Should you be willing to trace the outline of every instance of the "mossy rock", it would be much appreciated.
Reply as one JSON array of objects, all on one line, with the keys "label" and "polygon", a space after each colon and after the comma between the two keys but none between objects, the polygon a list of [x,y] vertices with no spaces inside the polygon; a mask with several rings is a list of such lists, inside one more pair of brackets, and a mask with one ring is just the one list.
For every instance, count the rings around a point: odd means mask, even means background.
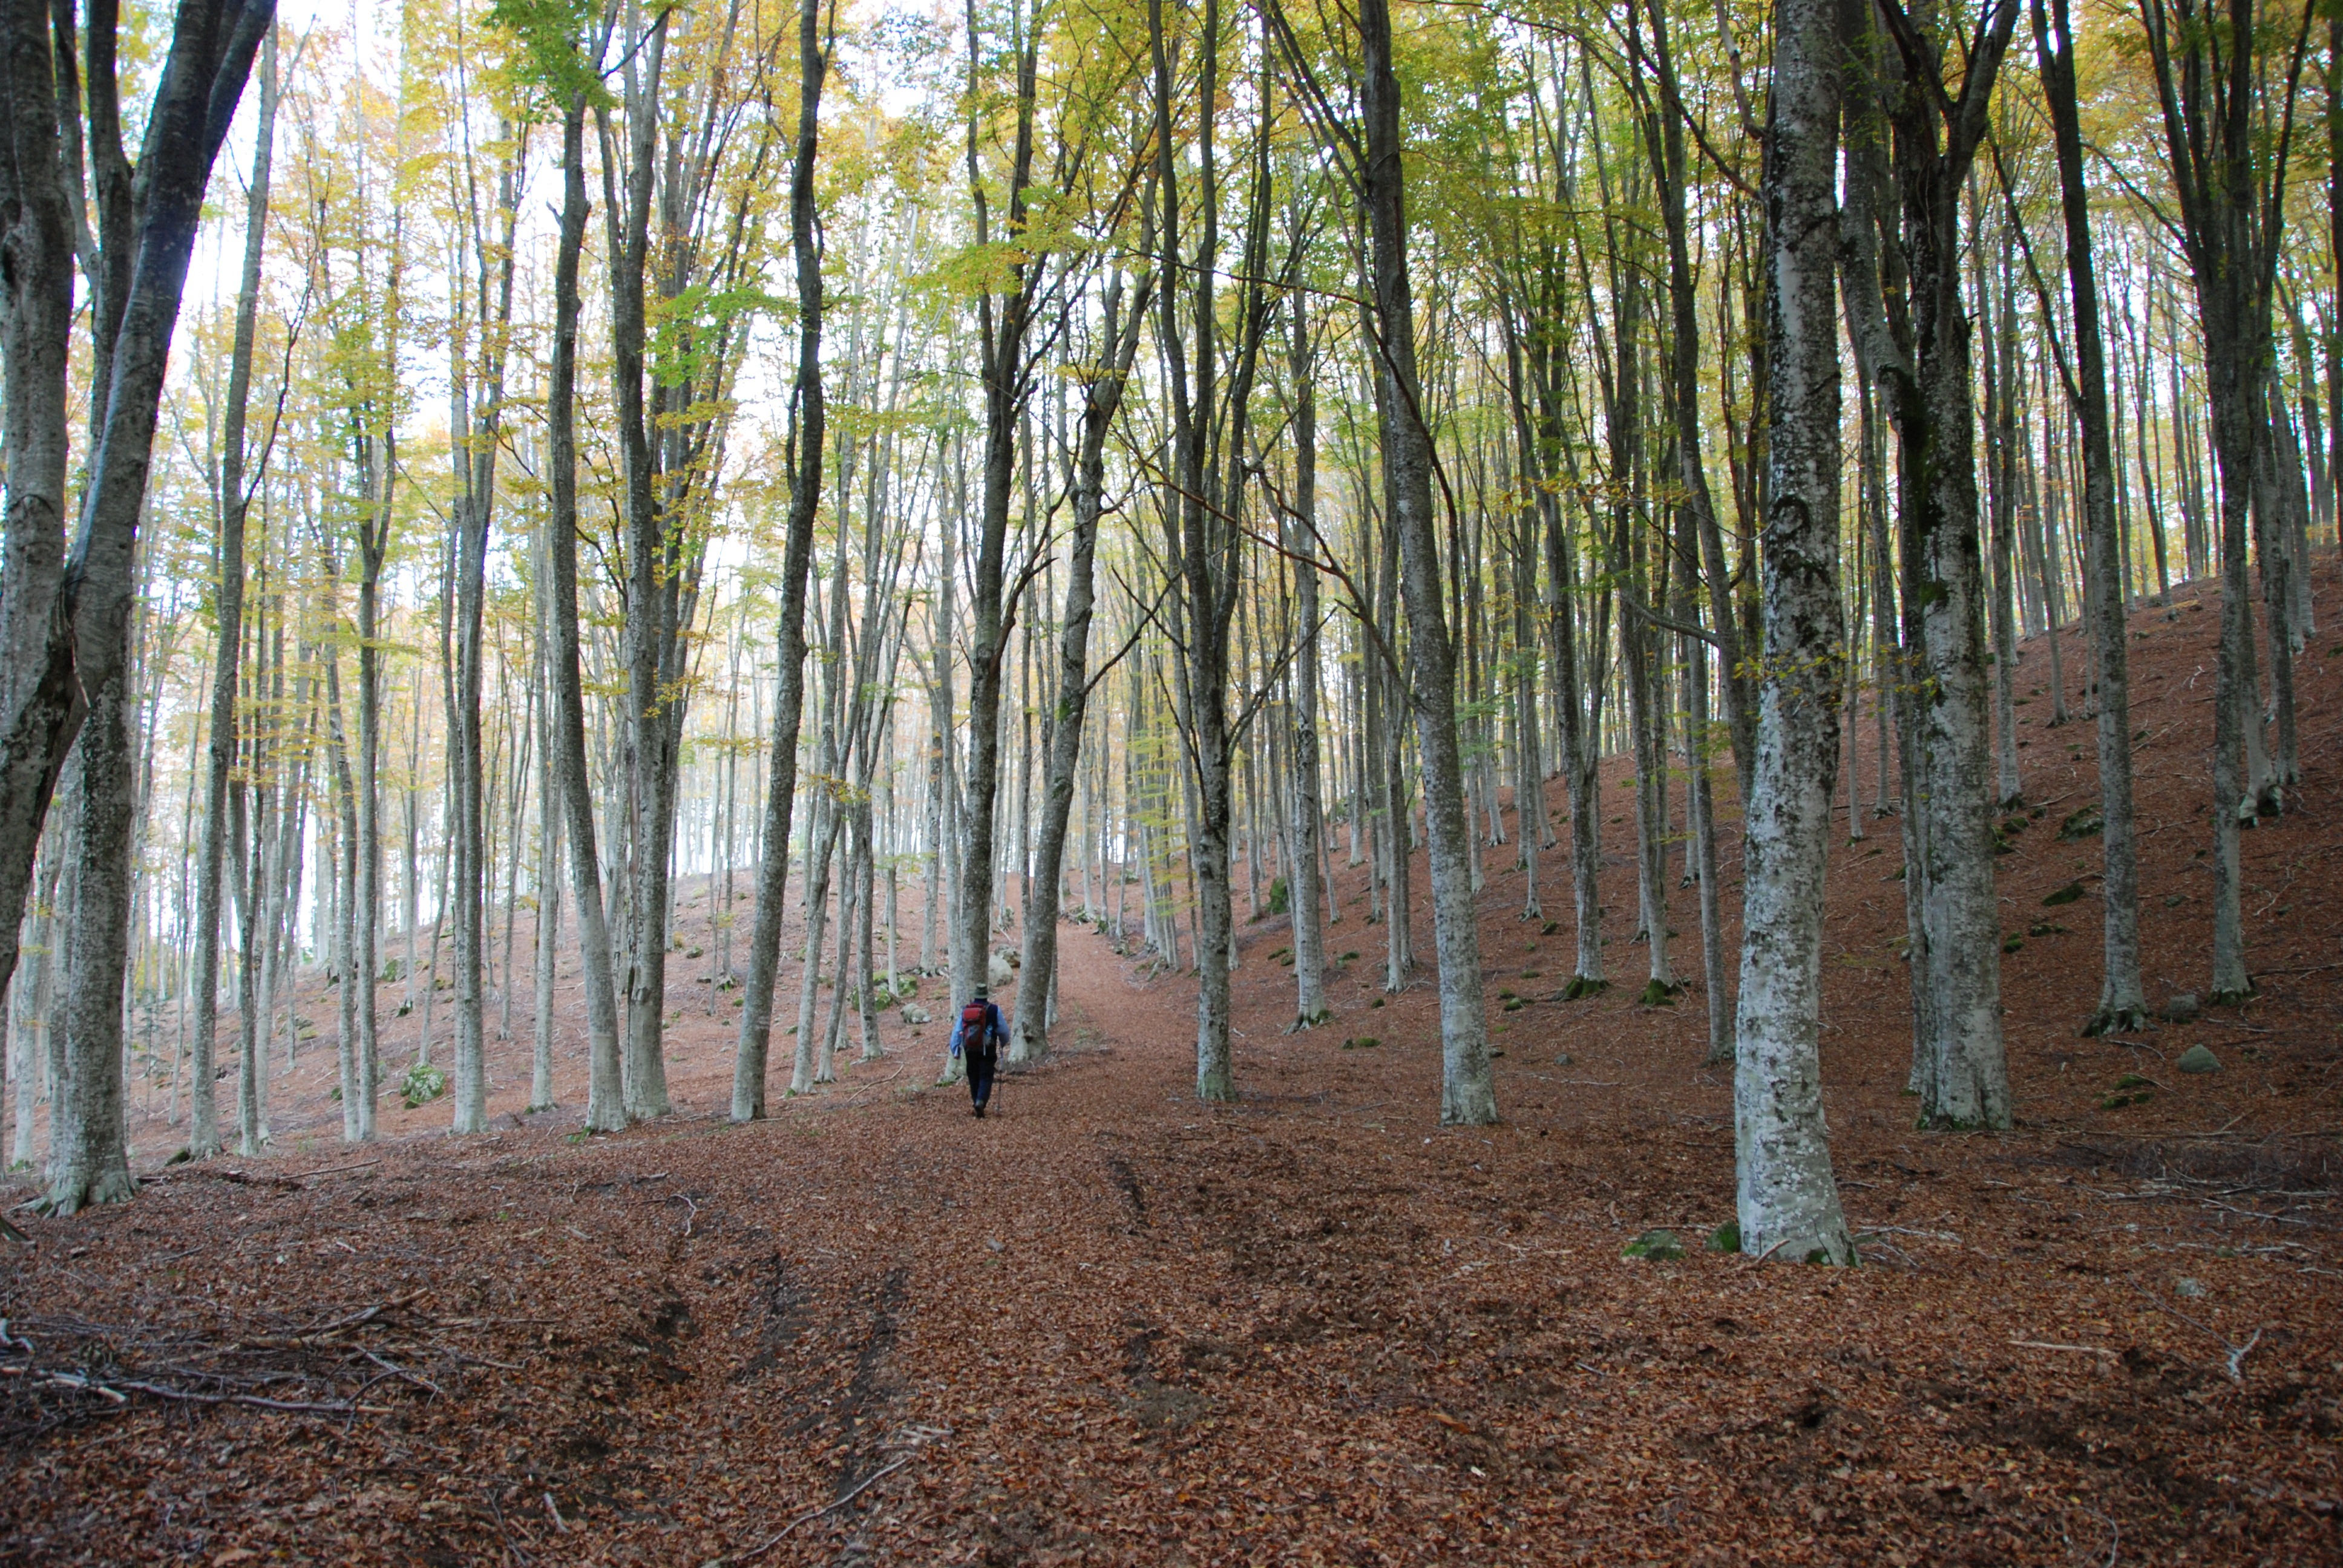
[{"label": "mossy rock", "polygon": [[2107,1096],[2100,1101],[2102,1110],[2116,1110],[2136,1105],[2147,1104],[2154,1099],[2153,1090],[2141,1090],[2128,1093],[2117,1093]]},{"label": "mossy rock", "polygon": [[1622,1256],[1625,1258],[1640,1258],[1659,1261],[1674,1261],[1684,1257],[1684,1247],[1674,1231],[1664,1229],[1654,1229],[1640,1234],[1623,1247]]},{"label": "mossy rock", "polygon": [[2063,819],[2057,832],[2058,838],[2065,840],[2075,840],[2101,834],[2105,826],[2102,809],[2097,802],[2079,809]]},{"label": "mossy rock", "polygon": [[1558,1054],[1554,1060],[1553,1064],[1559,1066],[1569,1066],[1574,1064],[1574,1058],[1571,1053],[1564,1051]]},{"label": "mossy rock", "polygon": [[417,1109],[438,1097],[447,1088],[447,1074],[434,1064],[418,1063],[409,1068],[400,1083],[399,1094],[407,1110]]},{"label": "mossy rock", "polygon": [[1378,1048],[1382,1042],[1378,1038],[1370,1036],[1347,1038],[1342,1041],[1342,1050],[1363,1050]]},{"label": "mossy rock", "polygon": [[2085,890],[2080,881],[2072,881],[2045,896],[2041,901],[2044,906],[2054,907],[2077,902],[2085,896]]},{"label": "mossy rock", "polygon": [[2202,1043],[2190,1046],[2178,1059],[2176,1065],[2179,1071],[2194,1074],[2212,1073],[2221,1070],[2223,1065],[2216,1055]]},{"label": "mossy rock", "polygon": [[1517,997],[1504,1000],[1503,1010],[1509,1013],[1522,1010],[1526,1005],[1525,1000]]},{"label": "mossy rock", "polygon": [[2163,1016],[2168,1022],[2184,1023],[2194,1021],[2201,1016],[2202,1009],[2199,1000],[2195,993],[2177,993],[2168,1000],[2163,1010]]},{"label": "mossy rock", "polygon": [[2001,945],[2001,951],[2005,954],[2014,954],[2023,950],[2025,946],[2025,939],[2021,936],[2013,934],[2005,938]]},{"label": "mossy rock", "polygon": [[1737,1220],[1728,1220],[1711,1233],[1704,1244],[1704,1250],[1711,1252],[1738,1254],[1742,1250],[1741,1232]]},{"label": "mossy rock", "polygon": [[2117,1080],[2114,1087],[2119,1091],[2125,1091],[2153,1087],[2153,1081],[2136,1073],[2125,1073]]},{"label": "mossy rock", "polygon": [[1560,921],[1548,920],[1543,922],[1541,929],[1541,934],[1546,936],[1553,936],[1558,934],[1561,929]]}]

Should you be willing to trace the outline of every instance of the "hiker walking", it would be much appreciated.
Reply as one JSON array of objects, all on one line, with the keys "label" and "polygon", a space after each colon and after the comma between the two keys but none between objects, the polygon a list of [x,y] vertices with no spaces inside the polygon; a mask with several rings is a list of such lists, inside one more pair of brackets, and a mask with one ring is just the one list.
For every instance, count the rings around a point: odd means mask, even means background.
[{"label": "hiker walking", "polygon": [[964,1058],[967,1078],[971,1092],[973,1116],[983,1119],[996,1072],[1000,1045],[1006,1033],[1000,1010],[987,999],[986,988],[979,984],[970,1000],[961,1009],[950,1040],[951,1055]]}]

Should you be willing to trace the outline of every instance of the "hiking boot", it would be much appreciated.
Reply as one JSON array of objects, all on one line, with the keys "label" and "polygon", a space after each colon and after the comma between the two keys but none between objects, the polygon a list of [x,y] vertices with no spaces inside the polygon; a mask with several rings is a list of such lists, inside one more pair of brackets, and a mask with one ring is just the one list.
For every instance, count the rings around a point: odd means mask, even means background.
[{"label": "hiking boot", "polygon": [[986,1113],[984,1105],[980,1102],[972,1105],[972,1115],[978,1119],[983,1119]]}]

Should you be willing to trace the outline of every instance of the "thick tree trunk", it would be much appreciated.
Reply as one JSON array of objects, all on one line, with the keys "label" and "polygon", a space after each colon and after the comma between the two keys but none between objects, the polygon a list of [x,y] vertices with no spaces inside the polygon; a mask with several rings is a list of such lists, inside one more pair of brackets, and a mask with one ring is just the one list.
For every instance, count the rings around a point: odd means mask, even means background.
[{"label": "thick tree trunk", "polygon": [[[1999,909],[1994,885],[1991,762],[1984,651],[1985,598],[1968,320],[1961,296],[1959,197],[1985,126],[1986,106],[2016,16],[2012,9],[1989,19],[1956,97],[1944,86],[1933,43],[1897,14],[1900,78],[1861,74],[1862,138],[1849,152],[1850,316],[1865,374],[1879,384],[1899,437],[1900,604],[1907,666],[1899,716],[1906,762],[1906,819],[1916,1027],[1914,1081],[1924,1127],[2007,1127],[2011,1113],[1998,1000]],[[1888,119],[1901,218],[1884,267],[1876,240],[1891,227],[1876,204],[1885,189],[1877,141]],[[1902,289],[1884,289],[1885,276],[1901,278]]]},{"label": "thick tree trunk", "polygon": [[1835,196],[1844,37],[1838,0],[1777,0],[1769,155],[1765,178],[1770,416],[1763,583],[1765,641],[1745,843],[1745,908],[1736,1024],[1735,1114],[1738,1231],[1745,1253],[1852,1263],[1855,1252],[1832,1174],[1822,1100],[1818,1043],[1825,873],[1837,754],[1838,671],[1843,645],[1837,583],[1840,388],[1834,274],[1837,250]]}]

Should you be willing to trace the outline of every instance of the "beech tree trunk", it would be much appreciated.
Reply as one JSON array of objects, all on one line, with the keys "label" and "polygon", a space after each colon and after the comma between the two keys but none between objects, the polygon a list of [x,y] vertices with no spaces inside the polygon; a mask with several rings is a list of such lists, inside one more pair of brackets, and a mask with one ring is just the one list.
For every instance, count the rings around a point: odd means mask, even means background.
[{"label": "beech tree trunk", "polygon": [[586,744],[578,590],[577,537],[576,362],[578,306],[578,276],[588,212],[584,181],[584,97],[581,91],[568,104],[563,121],[564,196],[556,252],[556,327],[549,373],[548,412],[549,520],[557,756],[548,755],[548,767],[558,769],[570,849],[589,1046],[589,1085],[586,1123],[590,1131],[618,1131],[627,1124],[611,944],[603,900],[596,822]]},{"label": "beech tree trunk", "polygon": [[829,62],[820,41],[819,0],[804,0],[799,17],[799,110],[790,185],[790,218],[799,305],[799,341],[789,514],[782,561],[777,645],[778,683],[754,914],[736,1056],[730,1116],[737,1123],[764,1117],[773,1000],[778,980],[797,776],[797,752],[803,705],[805,656],[804,610],[820,494],[826,427],[821,362],[823,290],[813,183],[819,146],[819,104]]},{"label": "beech tree trunk", "polygon": [[[1360,186],[1372,237],[1371,285],[1377,337],[1373,345],[1387,500],[1399,538],[1409,630],[1408,662],[1427,808],[1440,987],[1443,1048],[1442,1124],[1481,1125],[1498,1120],[1492,1079],[1455,705],[1453,659],[1444,612],[1438,536],[1433,508],[1431,441],[1420,395],[1408,260],[1397,81],[1393,71],[1389,0],[1363,0],[1359,12],[1365,150]],[[1393,822],[1395,850],[1405,853],[1404,828]]]},{"label": "beech tree trunk", "polygon": [[2127,681],[2127,625],[2115,504],[2117,473],[2110,438],[2112,423],[2086,186],[2067,0],[2052,0],[2046,17],[2042,0],[2032,0],[2031,10],[2041,76],[2052,120],[2063,210],[2084,462],[2084,498],[2088,540],[2087,596],[2094,621],[2098,690],[2097,738],[2103,851],[2103,987],[2097,1008],[2085,1026],[2087,1035],[2145,1028],[2149,1019],[2141,980],[2137,923],[2137,873]]},{"label": "beech tree trunk", "polygon": [[242,628],[245,526],[253,487],[246,484],[245,439],[277,106],[276,45],[273,31],[263,45],[258,116],[230,367],[222,409],[221,452],[216,502],[220,530],[215,610],[216,641],[208,725],[203,831],[197,850],[193,970],[194,1015],[188,1154],[198,1160],[220,1151],[213,1056],[216,1031],[222,874],[232,770],[239,746],[236,699]]},{"label": "beech tree trunk", "polygon": [[1312,1028],[1332,1018],[1325,990],[1325,928],[1323,815],[1319,744],[1321,599],[1316,559],[1324,547],[1318,534],[1316,504],[1317,418],[1313,380],[1316,367],[1303,295],[1298,291],[1287,297],[1294,467],[1293,519],[1300,528],[1288,529],[1287,547],[1293,556],[1298,641],[1291,682],[1295,694],[1292,730],[1292,853],[1294,870],[1289,885],[1297,998],[1296,1030]]},{"label": "beech tree trunk", "polygon": [[1036,1060],[1049,1050],[1050,1010],[1057,970],[1061,874],[1091,680],[1088,662],[1097,534],[1105,502],[1105,454],[1107,437],[1124,392],[1148,309],[1151,281],[1142,277],[1127,317],[1122,313],[1122,276],[1118,271],[1107,284],[1097,368],[1081,381],[1082,404],[1072,491],[1073,528],[1061,632],[1056,701],[1031,890],[1024,911],[1019,990],[1006,1058],[1013,1064]]},{"label": "beech tree trunk", "polygon": [[1765,648],[1745,839],[1745,908],[1736,1024],[1735,1121],[1738,1231],[1745,1253],[1850,1264],[1855,1253],[1833,1176],[1822,1100],[1818,1045],[1825,875],[1837,756],[1838,660],[1844,654],[1837,579],[1841,402],[1834,275],[1838,247],[1835,196],[1845,35],[1838,0],[1777,0],[1769,154],[1765,181],[1769,407],[1765,535],[1762,578]]},{"label": "beech tree trunk", "polygon": [[[6,339],[9,510],[0,630],[8,672],[0,681],[0,983],[13,971],[25,896],[56,773],[86,718],[97,734],[84,757],[75,800],[90,895],[75,903],[67,1029],[75,1084],[59,1088],[52,1144],[60,1153],[46,1203],[55,1212],[127,1198],[133,1191],[122,1149],[123,1020],[136,770],[127,687],[136,544],[163,380],[207,178],[257,48],[274,16],[270,0],[184,0],[146,114],[144,147],[135,167],[122,145],[116,8],[100,0],[85,17],[86,82],[78,81],[67,35],[35,6],[9,20],[4,114],[17,154],[0,180],[0,209],[26,215],[10,225],[8,275],[29,266],[23,293],[11,299]],[[90,295],[92,437],[78,528],[69,551],[62,548],[65,337],[73,318],[55,309],[70,285],[66,194],[57,183],[82,169],[82,102],[86,101],[96,230]],[[57,250],[29,262],[24,242],[46,240]]]}]

